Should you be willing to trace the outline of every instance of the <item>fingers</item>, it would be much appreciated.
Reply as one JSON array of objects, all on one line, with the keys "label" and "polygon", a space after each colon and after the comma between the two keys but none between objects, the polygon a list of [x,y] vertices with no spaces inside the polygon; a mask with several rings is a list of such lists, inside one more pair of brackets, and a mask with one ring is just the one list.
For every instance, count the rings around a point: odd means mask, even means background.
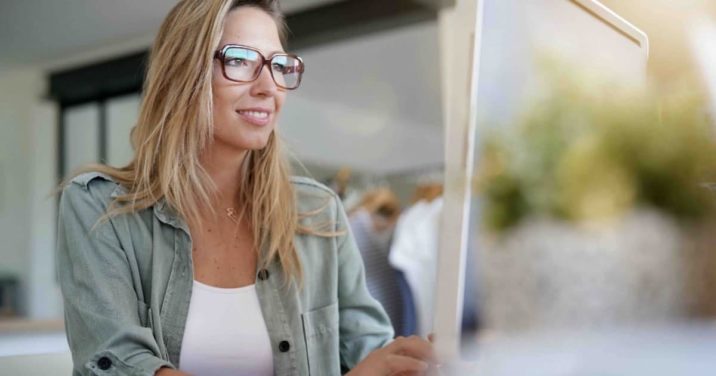
[{"label": "fingers", "polygon": [[389,354],[386,358],[386,364],[388,367],[389,375],[418,375],[423,374],[427,370],[429,366],[426,362],[407,356],[395,354]]},{"label": "fingers", "polygon": [[432,363],[436,363],[436,358],[433,349],[432,344],[424,339],[417,336],[411,336],[409,337],[397,337],[388,347],[391,353],[395,354],[404,355]]}]

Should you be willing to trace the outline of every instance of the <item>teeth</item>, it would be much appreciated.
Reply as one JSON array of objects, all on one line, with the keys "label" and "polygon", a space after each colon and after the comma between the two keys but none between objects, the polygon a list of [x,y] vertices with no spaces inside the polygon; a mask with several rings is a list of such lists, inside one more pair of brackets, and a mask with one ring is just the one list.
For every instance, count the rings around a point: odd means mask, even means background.
[{"label": "teeth", "polygon": [[252,117],[261,118],[267,118],[269,114],[267,112],[257,111],[238,111],[242,114],[244,114]]}]

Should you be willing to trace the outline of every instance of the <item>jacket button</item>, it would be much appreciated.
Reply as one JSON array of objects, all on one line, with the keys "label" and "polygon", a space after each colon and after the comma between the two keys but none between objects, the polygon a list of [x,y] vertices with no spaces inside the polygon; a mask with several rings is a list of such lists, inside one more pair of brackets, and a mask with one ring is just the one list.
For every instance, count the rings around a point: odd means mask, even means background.
[{"label": "jacket button", "polygon": [[261,269],[258,273],[258,278],[263,281],[267,280],[269,278],[269,274],[268,270],[264,269]]},{"label": "jacket button", "polygon": [[112,366],[112,362],[109,358],[105,357],[101,357],[98,361],[97,363],[100,369],[103,370],[107,370]]},{"label": "jacket button", "polygon": [[279,344],[279,350],[284,353],[289,351],[290,349],[290,343],[287,341],[281,341]]}]

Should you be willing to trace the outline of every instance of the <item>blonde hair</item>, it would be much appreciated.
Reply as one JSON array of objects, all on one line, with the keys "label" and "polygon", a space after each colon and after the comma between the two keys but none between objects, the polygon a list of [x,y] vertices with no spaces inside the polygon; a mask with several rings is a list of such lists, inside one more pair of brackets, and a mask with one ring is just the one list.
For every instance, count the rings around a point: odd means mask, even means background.
[{"label": "blonde hair", "polygon": [[[212,69],[214,52],[220,43],[225,18],[230,11],[241,6],[253,6],[265,11],[275,19],[283,41],[285,37],[285,27],[276,0],[182,0],[174,7],[162,24],[151,52],[139,117],[131,136],[135,152],[133,160],[126,166],[119,168],[103,165],[88,166],[82,171],[96,171],[109,175],[128,190],[126,194],[118,196],[107,211],[107,217],[134,212],[151,207],[162,198],[184,218],[199,218],[201,202],[210,202],[217,193],[211,179],[199,162],[199,157],[213,141],[212,102]],[[302,271],[293,236],[298,232],[312,232],[299,227],[294,191],[290,181],[288,165],[281,154],[281,141],[274,130],[265,149],[248,151],[244,163],[240,201],[246,206],[242,210],[253,231],[255,247],[259,252],[260,267],[267,267],[274,259],[279,261],[288,281],[302,282]]]}]

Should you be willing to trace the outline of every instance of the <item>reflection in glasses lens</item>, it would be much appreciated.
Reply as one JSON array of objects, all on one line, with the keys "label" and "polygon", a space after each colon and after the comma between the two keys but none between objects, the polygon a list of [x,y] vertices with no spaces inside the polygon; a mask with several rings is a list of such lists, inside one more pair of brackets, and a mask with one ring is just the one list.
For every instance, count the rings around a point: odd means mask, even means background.
[{"label": "reflection in glasses lens", "polygon": [[[246,82],[255,80],[259,75],[265,61],[263,56],[258,52],[250,49],[238,47],[232,47],[225,50],[223,63],[225,73],[228,79],[241,82]],[[288,89],[296,89],[300,84],[301,78],[303,71],[303,63],[296,56],[277,54],[272,57],[270,61],[271,74],[276,84],[281,87]]]},{"label": "reflection in glasses lens", "polygon": [[302,64],[297,58],[290,56],[278,55],[273,57],[271,61],[272,73],[277,85],[289,88],[294,88],[299,86],[302,70]]}]

